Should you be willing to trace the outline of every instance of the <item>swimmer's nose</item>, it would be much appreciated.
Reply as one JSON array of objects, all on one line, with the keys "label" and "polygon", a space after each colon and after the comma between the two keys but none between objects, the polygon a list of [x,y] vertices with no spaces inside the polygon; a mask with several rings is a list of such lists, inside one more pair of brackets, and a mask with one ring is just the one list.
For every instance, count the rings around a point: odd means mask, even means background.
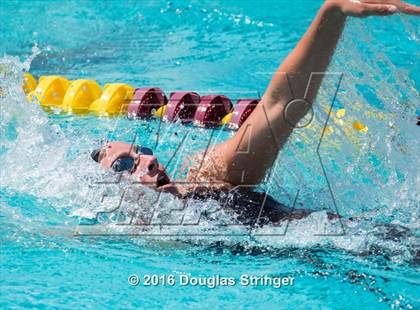
[{"label": "swimmer's nose", "polygon": [[147,156],[145,159],[145,165],[148,171],[153,174],[158,172],[158,162],[156,156]]}]

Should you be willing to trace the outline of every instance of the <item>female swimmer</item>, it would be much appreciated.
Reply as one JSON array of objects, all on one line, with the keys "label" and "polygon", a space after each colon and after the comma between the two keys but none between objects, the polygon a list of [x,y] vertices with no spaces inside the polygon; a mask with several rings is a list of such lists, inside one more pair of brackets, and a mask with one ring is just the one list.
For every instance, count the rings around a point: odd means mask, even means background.
[{"label": "female swimmer", "polygon": [[388,16],[397,13],[420,15],[420,8],[397,0],[328,0],[322,6],[309,28],[295,47],[279,67],[270,82],[260,102],[245,122],[233,137],[204,151],[204,161],[196,159],[195,164],[189,166],[186,180],[174,182],[170,180],[164,168],[150,149],[119,141],[110,142],[92,153],[92,157],[104,167],[112,169],[117,172],[127,171],[137,177],[143,183],[160,191],[169,192],[180,197],[208,197],[209,193],[219,198],[221,192],[233,193],[233,199],[229,199],[229,206],[238,216],[241,221],[247,224],[254,224],[257,219],[264,222],[277,222],[287,217],[300,218],[310,213],[309,210],[292,210],[274,201],[271,197],[252,191],[263,179],[267,171],[273,164],[280,150],[300,120],[307,113],[315,99],[323,78],[322,72],[326,72],[348,17]]}]

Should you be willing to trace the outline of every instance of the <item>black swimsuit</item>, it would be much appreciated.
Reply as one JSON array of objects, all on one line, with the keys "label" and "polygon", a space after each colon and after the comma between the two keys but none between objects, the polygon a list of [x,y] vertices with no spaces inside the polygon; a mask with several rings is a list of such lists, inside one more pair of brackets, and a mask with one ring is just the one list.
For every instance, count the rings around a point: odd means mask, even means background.
[{"label": "black swimsuit", "polygon": [[219,201],[223,209],[229,213],[241,223],[244,225],[255,226],[262,226],[268,224],[273,224],[290,219],[300,219],[313,212],[310,210],[295,210],[278,202],[272,197],[264,193],[238,188],[228,192],[222,191],[197,190],[193,193],[188,194],[185,198],[199,199],[202,200],[211,198]]}]

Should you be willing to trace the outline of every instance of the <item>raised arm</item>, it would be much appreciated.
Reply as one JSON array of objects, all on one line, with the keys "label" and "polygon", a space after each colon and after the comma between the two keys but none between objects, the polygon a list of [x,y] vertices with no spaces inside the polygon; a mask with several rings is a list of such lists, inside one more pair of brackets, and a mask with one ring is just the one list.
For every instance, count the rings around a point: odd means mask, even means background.
[{"label": "raised arm", "polygon": [[[276,71],[260,103],[234,136],[225,142],[214,147],[208,152],[208,157],[217,157],[218,162],[222,161],[226,168],[223,173],[218,172],[217,178],[234,185],[247,184],[252,184],[256,185],[261,182],[267,171],[273,164],[281,148],[287,140],[297,123],[307,112],[315,99],[322,80],[322,73],[326,71],[344,27],[347,16],[364,17],[373,15],[384,16],[399,12],[410,14],[420,14],[420,8],[395,0],[331,0],[324,3],[307,31],[297,45]],[[295,99],[305,99],[305,101],[299,100],[290,105],[290,102]],[[309,87],[308,84],[311,73],[315,73],[310,80]]]}]

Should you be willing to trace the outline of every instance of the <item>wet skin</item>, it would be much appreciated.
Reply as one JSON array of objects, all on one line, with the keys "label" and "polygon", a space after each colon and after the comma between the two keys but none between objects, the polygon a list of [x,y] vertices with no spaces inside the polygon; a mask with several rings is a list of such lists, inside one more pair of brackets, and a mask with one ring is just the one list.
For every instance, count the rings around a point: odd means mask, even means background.
[{"label": "wet skin", "polygon": [[180,195],[180,189],[172,183],[163,165],[158,162],[156,156],[152,155],[137,154],[133,146],[128,143],[117,141],[106,143],[101,149],[98,159],[99,162],[103,167],[111,169],[114,162],[121,157],[132,157],[135,161],[133,169],[129,173],[136,177],[140,183],[159,191],[169,192],[176,195]]}]

